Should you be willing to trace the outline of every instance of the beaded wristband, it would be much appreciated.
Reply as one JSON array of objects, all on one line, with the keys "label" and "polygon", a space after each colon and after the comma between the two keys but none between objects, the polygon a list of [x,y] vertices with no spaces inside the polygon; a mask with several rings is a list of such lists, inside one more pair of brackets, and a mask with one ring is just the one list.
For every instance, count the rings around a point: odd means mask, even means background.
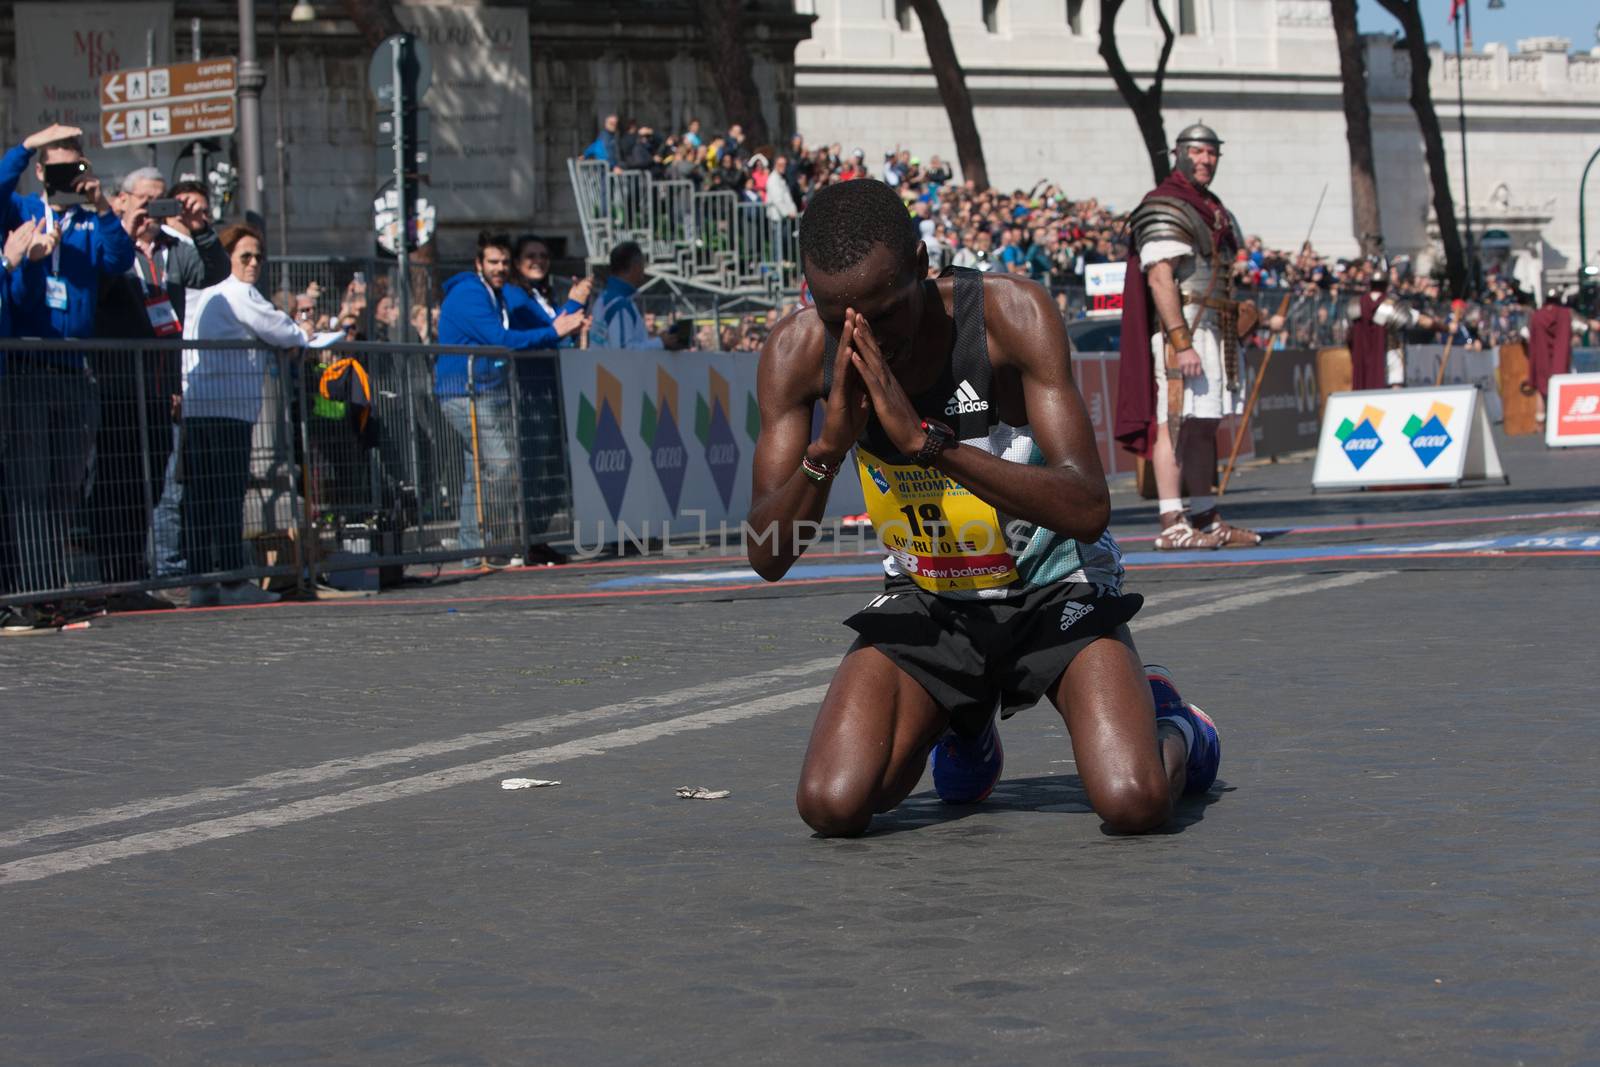
[{"label": "beaded wristband", "polygon": [[819,484],[825,484],[833,479],[839,471],[840,465],[831,466],[804,456],[800,467],[809,479]]}]

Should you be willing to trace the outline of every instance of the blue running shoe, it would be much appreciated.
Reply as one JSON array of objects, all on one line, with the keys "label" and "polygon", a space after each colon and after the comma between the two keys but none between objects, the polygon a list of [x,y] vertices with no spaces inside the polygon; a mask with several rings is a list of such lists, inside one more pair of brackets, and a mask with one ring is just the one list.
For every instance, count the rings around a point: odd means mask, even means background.
[{"label": "blue running shoe", "polygon": [[1159,665],[1146,665],[1147,677],[1155,700],[1157,721],[1168,719],[1186,723],[1189,729],[1180,728],[1185,735],[1193,738],[1187,755],[1185,795],[1199,795],[1209,790],[1216,778],[1220,765],[1220,740],[1214,723],[1208,715],[1197,707],[1184,701],[1177,690],[1170,673]]},{"label": "blue running shoe", "polygon": [[965,738],[950,730],[934,747],[931,757],[931,771],[936,794],[946,804],[977,804],[988,797],[1001,776],[1004,760],[1002,746],[998,735],[997,718],[992,716],[985,731],[976,738]]}]

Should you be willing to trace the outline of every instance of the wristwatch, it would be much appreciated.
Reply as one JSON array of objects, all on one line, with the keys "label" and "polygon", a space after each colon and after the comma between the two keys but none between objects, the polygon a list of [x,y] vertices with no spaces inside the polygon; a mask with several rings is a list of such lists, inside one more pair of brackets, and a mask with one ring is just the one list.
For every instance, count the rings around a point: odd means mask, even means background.
[{"label": "wristwatch", "polygon": [[957,446],[957,441],[954,430],[949,426],[935,420],[923,419],[920,425],[925,434],[924,442],[914,458],[917,463],[924,467],[931,467],[942,453]]}]

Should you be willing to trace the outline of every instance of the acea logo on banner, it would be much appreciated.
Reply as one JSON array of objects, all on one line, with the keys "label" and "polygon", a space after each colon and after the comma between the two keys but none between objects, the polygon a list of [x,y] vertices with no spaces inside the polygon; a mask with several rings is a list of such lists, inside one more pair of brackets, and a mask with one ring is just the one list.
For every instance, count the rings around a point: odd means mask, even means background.
[{"label": "acea logo on banner", "polygon": [[642,398],[639,435],[649,448],[650,460],[667,500],[671,514],[677,516],[687,465],[687,455],[679,425],[678,383],[665,369],[658,366],[655,400],[645,393]]},{"label": "acea logo on banner", "polygon": [[1383,443],[1378,431],[1384,417],[1384,411],[1369,405],[1363,409],[1358,423],[1346,417],[1335,432],[1341,448],[1356,470],[1360,470],[1376,453]]},{"label": "acea logo on banner", "polygon": [[1450,445],[1453,439],[1445,427],[1454,411],[1452,407],[1436,401],[1430,407],[1424,416],[1411,415],[1402,430],[1425,469]]},{"label": "acea logo on banner", "polygon": [[708,369],[709,398],[696,394],[696,437],[704,447],[705,457],[724,508],[730,507],[739,460],[739,451],[730,423],[730,388],[727,379],[713,369]]},{"label": "acea logo on banner", "polygon": [[578,416],[575,437],[589,455],[589,465],[612,518],[615,522],[624,497],[631,468],[631,455],[621,429],[622,405],[622,389],[620,381],[600,364],[596,364],[595,400],[591,401],[588,395],[580,392]]}]

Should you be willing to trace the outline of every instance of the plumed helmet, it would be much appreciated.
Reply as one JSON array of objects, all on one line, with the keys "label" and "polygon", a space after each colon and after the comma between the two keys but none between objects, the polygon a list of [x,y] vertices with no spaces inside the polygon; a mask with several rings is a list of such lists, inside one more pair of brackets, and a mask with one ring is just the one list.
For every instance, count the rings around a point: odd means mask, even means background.
[{"label": "plumed helmet", "polygon": [[1364,258],[1369,269],[1368,274],[1368,288],[1374,290],[1382,290],[1387,288],[1390,278],[1390,265],[1386,257],[1381,254],[1371,254]]},{"label": "plumed helmet", "polygon": [[1180,148],[1186,144],[1207,144],[1214,148],[1220,153],[1223,142],[1212,128],[1201,122],[1196,122],[1180,131],[1175,140],[1175,148]]}]

